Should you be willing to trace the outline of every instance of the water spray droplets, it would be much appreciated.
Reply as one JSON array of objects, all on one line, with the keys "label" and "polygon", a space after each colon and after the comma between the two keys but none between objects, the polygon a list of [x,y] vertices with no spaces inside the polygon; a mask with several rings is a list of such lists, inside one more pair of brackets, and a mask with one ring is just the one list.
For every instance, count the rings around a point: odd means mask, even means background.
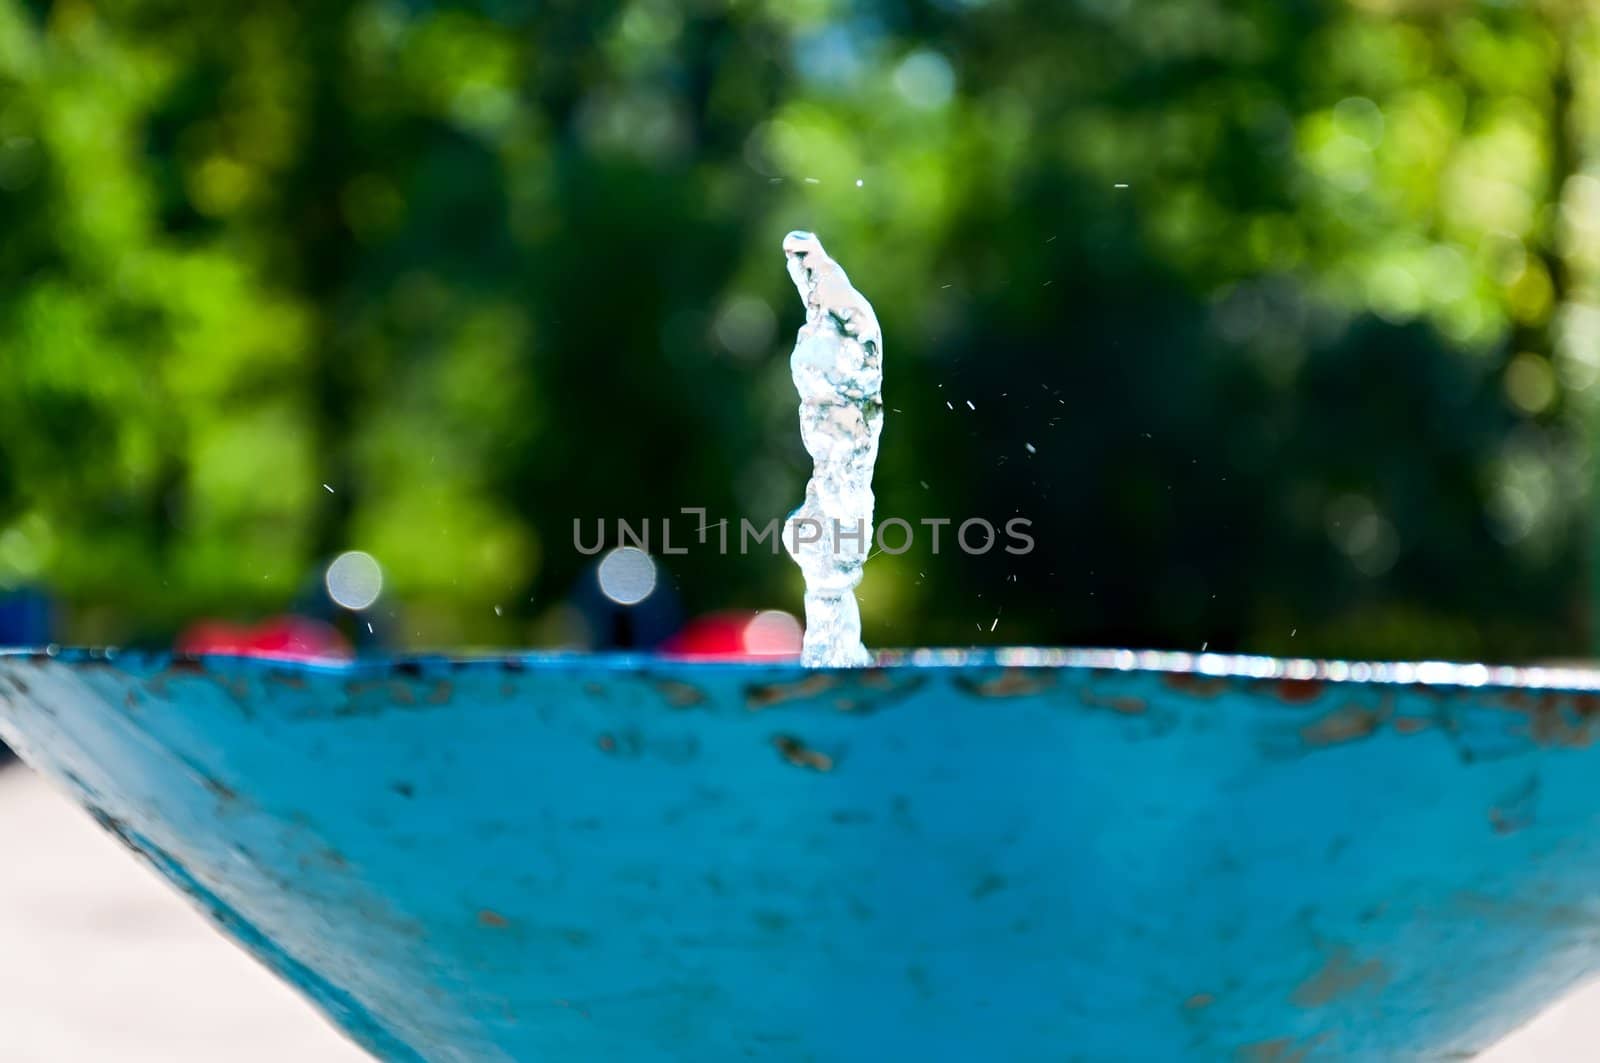
[{"label": "water spray droplets", "polygon": [[803,504],[789,516],[784,543],[804,574],[806,621],[801,661],[805,666],[864,666],[872,660],[861,641],[859,608],[854,594],[872,538],[873,497],[871,482],[882,424],[882,337],[874,310],[811,232],[793,231],[783,241],[788,271],[807,310],[789,363],[800,400],[799,413],[802,440],[814,463]]}]

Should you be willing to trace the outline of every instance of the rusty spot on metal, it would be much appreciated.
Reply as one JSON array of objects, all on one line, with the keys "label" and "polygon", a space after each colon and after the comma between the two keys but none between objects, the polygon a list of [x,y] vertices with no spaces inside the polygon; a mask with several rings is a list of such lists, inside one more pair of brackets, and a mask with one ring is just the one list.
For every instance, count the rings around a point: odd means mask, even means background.
[{"label": "rusty spot on metal", "polygon": [[1574,904],[1548,903],[1538,900],[1498,898],[1471,891],[1464,891],[1456,894],[1457,902],[1464,910],[1483,918],[1562,931],[1581,931],[1587,933],[1594,925],[1594,914],[1590,907],[1582,903]]},{"label": "rusty spot on metal", "polygon": [[341,870],[347,867],[347,862],[343,856],[335,850],[328,848],[323,848],[312,853],[300,856],[295,863],[301,871],[308,871],[315,867],[323,867]]},{"label": "rusty spot on metal", "polygon": [[1161,681],[1167,686],[1175,690],[1194,696],[1205,698],[1213,698],[1225,692],[1228,686],[1228,681],[1221,677],[1201,675],[1193,672],[1174,671],[1162,674]]},{"label": "rusty spot on metal", "polygon": [[1350,705],[1330,712],[1299,729],[1301,738],[1307,746],[1321,747],[1337,745],[1370,737],[1380,727],[1389,710],[1376,710],[1358,705]]},{"label": "rusty spot on metal", "polygon": [[1534,823],[1540,787],[1538,774],[1531,774],[1520,784],[1498,798],[1496,804],[1488,810],[1488,820],[1495,833],[1504,835],[1514,833]]},{"label": "rusty spot on metal", "polygon": [[898,675],[886,669],[875,668],[836,673],[816,673],[796,681],[747,685],[744,694],[747,709],[757,711],[790,701],[819,701],[826,695],[832,694],[826,703],[836,711],[850,713],[872,712],[912,695],[927,682],[926,675]]},{"label": "rusty spot on metal", "polygon": [[333,704],[307,704],[295,709],[292,715],[299,719],[314,719],[326,717],[344,718],[380,715],[390,711],[422,711],[450,704],[456,692],[450,679],[436,679],[420,690],[416,684],[390,679],[347,679],[342,686],[345,701]]},{"label": "rusty spot on metal", "polygon": [[910,695],[922,687],[926,681],[926,675],[896,676],[882,669],[872,669],[852,673],[853,688],[842,692],[833,702],[834,708],[840,712],[858,713],[874,711]]},{"label": "rusty spot on metal", "polygon": [[609,753],[614,752],[617,747],[616,739],[610,733],[602,733],[597,739],[596,745],[601,751]]},{"label": "rusty spot on metal", "polygon": [[477,920],[480,926],[497,929],[501,929],[509,926],[509,920],[495,911],[488,909],[482,909],[477,914]]},{"label": "rusty spot on metal", "polygon": [[1104,696],[1096,694],[1088,688],[1084,688],[1079,691],[1080,701],[1087,707],[1109,709],[1121,715],[1143,715],[1149,707],[1144,699],[1131,696]]},{"label": "rusty spot on metal", "polygon": [[1014,667],[1006,669],[999,674],[980,678],[957,675],[953,682],[957,688],[980,697],[991,698],[1007,698],[1033,695],[1052,688],[1056,682],[1055,673],[1039,670]]},{"label": "rusty spot on metal", "polygon": [[689,708],[703,704],[708,700],[707,695],[699,688],[689,683],[672,679],[656,679],[653,684],[657,691],[672,708]]},{"label": "rusty spot on metal", "polygon": [[1561,696],[1552,691],[1540,696],[1529,712],[1531,738],[1540,744],[1565,746],[1573,748],[1586,748],[1592,743],[1595,718],[1592,703],[1574,698],[1570,712],[1563,707]]},{"label": "rusty spot on metal", "polygon": [[1395,718],[1393,725],[1396,732],[1403,735],[1415,734],[1425,730],[1431,725],[1431,721],[1426,717],[1404,716]]},{"label": "rusty spot on metal", "polygon": [[894,690],[895,680],[891,673],[882,667],[870,667],[857,672],[858,681],[861,685],[878,690]]},{"label": "rusty spot on metal", "polygon": [[1291,1038],[1283,1037],[1240,1046],[1236,1053],[1237,1063],[1302,1063],[1309,1051],[1308,1047],[1299,1045]]},{"label": "rusty spot on metal", "polygon": [[1387,979],[1387,972],[1382,962],[1374,959],[1357,963],[1348,947],[1338,946],[1330,952],[1321,968],[1297,987],[1291,997],[1293,1003],[1302,1007],[1319,1007],[1345,996],[1365,986],[1383,984]]},{"label": "rusty spot on metal", "polygon": [[772,742],[787,763],[824,773],[829,772],[834,768],[834,761],[832,757],[807,747],[800,739],[791,735],[775,735]]},{"label": "rusty spot on metal", "polygon": [[1496,834],[1511,834],[1516,832],[1526,825],[1526,821],[1519,820],[1497,806],[1489,808],[1488,817],[1491,827]]},{"label": "rusty spot on metal", "polygon": [[1200,1010],[1210,1006],[1216,1001],[1212,993],[1201,992],[1192,995],[1185,1001],[1183,1007],[1187,1010]]},{"label": "rusty spot on metal", "polygon": [[825,673],[817,673],[795,682],[752,685],[746,688],[745,697],[746,707],[751,710],[760,710],[788,701],[813,697],[835,688],[840,682],[838,676]]},{"label": "rusty spot on metal", "polygon": [[995,893],[1005,889],[1008,885],[1008,880],[1003,876],[996,873],[990,873],[983,876],[970,892],[971,899],[981,900]]},{"label": "rusty spot on metal", "polygon": [[304,690],[307,685],[304,675],[281,669],[275,669],[267,674],[268,681],[296,690]]},{"label": "rusty spot on metal", "polygon": [[206,671],[203,661],[197,656],[186,654],[182,654],[172,657],[165,671],[170,674],[202,674]]},{"label": "rusty spot on metal", "polygon": [[1279,700],[1290,703],[1302,703],[1314,700],[1320,696],[1323,690],[1323,685],[1319,680],[1286,678],[1279,680],[1275,687]]}]

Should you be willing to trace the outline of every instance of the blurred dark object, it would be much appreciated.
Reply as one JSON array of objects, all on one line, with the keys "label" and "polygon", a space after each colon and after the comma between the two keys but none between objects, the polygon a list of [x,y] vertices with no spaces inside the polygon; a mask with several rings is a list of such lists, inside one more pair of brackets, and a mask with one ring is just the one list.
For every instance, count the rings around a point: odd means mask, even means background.
[{"label": "blurred dark object", "polygon": [[[51,641],[54,609],[50,597],[38,588],[26,587],[0,592],[0,648],[20,646],[43,646]],[[8,762],[14,754],[0,741],[0,765]]]},{"label": "blurred dark object", "polygon": [[54,612],[52,600],[41,590],[27,587],[0,593],[0,647],[15,646],[41,646],[51,641]]},{"label": "blurred dark object", "polygon": [[175,647],[178,652],[192,654],[221,654],[298,660],[339,659],[352,657],[351,643],[335,628],[323,621],[296,616],[281,616],[268,619],[255,626],[241,626],[214,620],[197,621],[181,634]]},{"label": "blurred dark object", "polygon": [[643,552],[627,548],[610,551],[584,573],[573,592],[571,601],[582,619],[590,650],[655,650],[677,631],[683,616],[678,594],[667,582],[660,564]]}]

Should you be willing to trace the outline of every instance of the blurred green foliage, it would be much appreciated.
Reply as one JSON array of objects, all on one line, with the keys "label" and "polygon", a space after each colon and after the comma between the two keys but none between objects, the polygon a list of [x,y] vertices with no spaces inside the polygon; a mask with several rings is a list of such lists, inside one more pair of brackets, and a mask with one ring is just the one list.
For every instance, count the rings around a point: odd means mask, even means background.
[{"label": "blurred green foliage", "polygon": [[[194,614],[246,616],[284,607],[333,552],[361,547],[385,564],[396,633],[404,643],[524,643],[558,635],[558,604],[588,562],[572,548],[572,519],[670,516],[686,505],[762,522],[796,505],[806,475],[785,356],[801,314],[778,251],[785,230],[814,228],[879,310],[886,336],[888,417],[877,478],[880,517],[1031,517],[1040,548],[1031,555],[875,557],[861,591],[869,643],[1108,643],[1339,654],[1523,657],[1586,648],[1594,404],[1600,387],[1600,34],[1584,0],[1507,4],[1441,0],[1244,0],[722,0],[519,3],[0,1],[0,585],[43,580],[66,600],[74,640],[162,640]],[[696,550],[668,565],[690,608],[798,606],[796,575],[787,558]]]}]

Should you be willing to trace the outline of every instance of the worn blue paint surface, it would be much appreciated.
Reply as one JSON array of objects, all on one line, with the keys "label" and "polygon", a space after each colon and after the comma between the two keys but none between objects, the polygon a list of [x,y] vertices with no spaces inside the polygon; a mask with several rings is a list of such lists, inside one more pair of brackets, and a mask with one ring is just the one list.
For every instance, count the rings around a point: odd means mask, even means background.
[{"label": "worn blue paint surface", "polygon": [[0,734],[380,1057],[393,1060],[1452,1059],[1482,1047],[1600,963],[1600,751],[1589,747],[1600,711],[1596,673],[1335,664],[1134,653],[1017,651],[994,656],[904,655],[867,672],[808,673],[789,665],[711,665],[637,658],[533,657],[314,665],[218,658],[0,654]]}]

